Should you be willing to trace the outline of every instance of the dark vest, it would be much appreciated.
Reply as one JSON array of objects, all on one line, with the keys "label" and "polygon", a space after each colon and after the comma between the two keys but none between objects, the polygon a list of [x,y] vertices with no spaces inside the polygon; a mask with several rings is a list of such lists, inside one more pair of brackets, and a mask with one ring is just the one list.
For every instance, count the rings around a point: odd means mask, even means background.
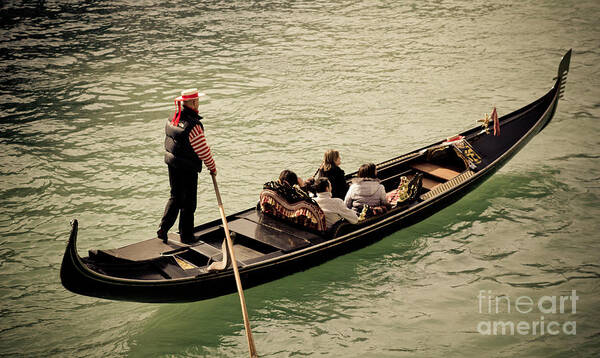
[{"label": "dark vest", "polygon": [[168,120],[165,129],[166,136],[165,139],[165,163],[170,166],[180,169],[185,169],[193,171],[201,172],[202,168],[202,162],[194,151],[189,140],[189,135],[194,126],[199,124],[204,131],[201,121],[201,117],[193,111],[184,107],[181,114],[179,122],[177,126],[172,125],[171,119]]}]

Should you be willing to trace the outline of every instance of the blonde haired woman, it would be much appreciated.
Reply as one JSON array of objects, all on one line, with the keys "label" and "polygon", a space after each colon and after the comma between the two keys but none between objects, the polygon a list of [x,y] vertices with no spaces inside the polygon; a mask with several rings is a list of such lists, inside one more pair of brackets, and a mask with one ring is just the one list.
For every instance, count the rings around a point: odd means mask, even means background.
[{"label": "blonde haired woman", "polygon": [[345,178],[345,173],[340,167],[341,161],[341,157],[338,151],[334,150],[326,150],[323,161],[317,173],[317,178],[322,177],[327,177],[332,187],[332,197],[337,198],[344,199],[348,189],[348,185]]}]

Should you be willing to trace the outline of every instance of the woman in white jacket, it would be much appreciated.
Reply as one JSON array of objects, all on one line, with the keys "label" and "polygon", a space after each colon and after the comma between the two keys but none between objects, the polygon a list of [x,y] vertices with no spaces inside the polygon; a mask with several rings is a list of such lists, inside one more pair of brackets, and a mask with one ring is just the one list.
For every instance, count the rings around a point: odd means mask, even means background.
[{"label": "woman in white jacket", "polygon": [[352,209],[356,212],[359,213],[365,205],[367,205],[375,210],[375,212],[384,211],[390,208],[386,198],[386,192],[384,187],[376,177],[377,173],[375,164],[371,163],[361,165],[358,171],[358,178],[354,180],[347,193],[344,201],[347,207]]},{"label": "woman in white jacket", "polygon": [[355,224],[358,222],[358,217],[354,211],[346,207],[343,201],[339,198],[333,198],[331,191],[332,189],[331,184],[327,178],[321,177],[316,180],[314,186],[314,190],[317,194],[315,200],[323,211],[325,215],[327,229],[331,228],[336,222],[342,219],[345,219],[349,222]]}]

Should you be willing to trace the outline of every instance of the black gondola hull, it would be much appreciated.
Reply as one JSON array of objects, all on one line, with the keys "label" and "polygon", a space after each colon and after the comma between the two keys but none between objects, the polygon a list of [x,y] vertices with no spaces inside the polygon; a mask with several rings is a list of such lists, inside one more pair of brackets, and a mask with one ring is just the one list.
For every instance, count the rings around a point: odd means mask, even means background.
[{"label": "black gondola hull", "polygon": [[[474,138],[473,146],[485,155],[485,165],[450,189],[430,199],[421,202],[404,211],[391,211],[382,216],[351,227],[348,232],[314,245],[294,251],[240,268],[240,274],[244,289],[257,286],[321,264],[334,258],[367,246],[403,228],[421,221],[454,203],[476,188],[497,171],[515,155],[537,134],[547,126],[556,111],[561,85],[565,81],[570,55],[570,50],[561,63],[558,77],[552,89],[545,95],[533,103],[502,118],[504,134],[492,140],[487,136],[480,136],[480,128],[474,128],[461,134],[468,138]],[[199,274],[195,277],[151,280],[127,279],[104,274],[100,270],[96,270],[93,262],[87,262],[78,255],[76,245],[78,226],[76,219],[72,224],[72,232],[66,249],[61,268],[61,279],[64,286],[72,292],[90,296],[111,299],[144,302],[185,302],[202,300],[237,292],[232,269],[220,272]],[[139,262],[140,267],[149,263]],[[417,153],[425,148],[411,153]]]}]

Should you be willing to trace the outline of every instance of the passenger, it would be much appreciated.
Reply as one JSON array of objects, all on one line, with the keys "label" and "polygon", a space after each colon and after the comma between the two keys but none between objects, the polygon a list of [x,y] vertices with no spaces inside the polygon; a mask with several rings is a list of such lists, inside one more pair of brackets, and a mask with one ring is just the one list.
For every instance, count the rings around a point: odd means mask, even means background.
[{"label": "passenger", "polygon": [[316,193],[314,190],[314,183],[315,181],[313,177],[307,178],[309,179],[304,180],[300,177],[299,177],[293,172],[289,170],[283,170],[280,174],[279,181],[281,184],[285,183],[293,188],[297,184],[297,189],[301,190],[307,194],[312,193],[316,197]]},{"label": "passenger", "polygon": [[281,172],[278,180],[268,182],[263,185],[263,190],[260,194],[259,206],[260,210],[267,214],[306,228],[320,232],[326,231],[326,221],[324,212],[319,207],[315,200],[308,195],[300,186],[305,183],[295,173],[289,170],[285,170]]},{"label": "passenger", "polygon": [[293,188],[294,185],[298,185],[300,187],[304,186],[304,183],[301,178],[298,177],[293,171],[289,170],[286,169],[281,172],[279,176],[279,180],[280,184],[286,184]]},{"label": "passenger", "polygon": [[358,178],[354,180],[347,193],[344,201],[347,207],[353,209],[355,212],[360,213],[365,205],[368,205],[374,212],[370,214],[376,214],[387,211],[391,207],[386,198],[386,192],[384,187],[376,177],[377,173],[376,167],[374,163],[362,164],[358,171]]},{"label": "passenger", "polygon": [[348,185],[345,179],[345,172],[340,168],[341,160],[339,152],[335,150],[329,150],[325,152],[323,161],[317,172],[317,177],[327,177],[332,186],[332,197],[337,198],[344,199],[347,191],[348,191]]},{"label": "passenger", "polygon": [[269,189],[276,192],[290,203],[294,203],[303,200],[309,202],[314,202],[302,187],[304,184],[303,180],[292,171],[286,169],[281,172],[278,180],[268,182],[263,185],[263,189]]},{"label": "passenger", "polygon": [[314,188],[317,194],[317,198],[315,200],[323,211],[325,215],[327,229],[329,229],[337,222],[342,219],[346,219],[349,223],[356,224],[358,221],[358,216],[354,211],[346,207],[341,198],[332,198],[331,188],[331,184],[327,178],[321,177],[315,181]]}]

